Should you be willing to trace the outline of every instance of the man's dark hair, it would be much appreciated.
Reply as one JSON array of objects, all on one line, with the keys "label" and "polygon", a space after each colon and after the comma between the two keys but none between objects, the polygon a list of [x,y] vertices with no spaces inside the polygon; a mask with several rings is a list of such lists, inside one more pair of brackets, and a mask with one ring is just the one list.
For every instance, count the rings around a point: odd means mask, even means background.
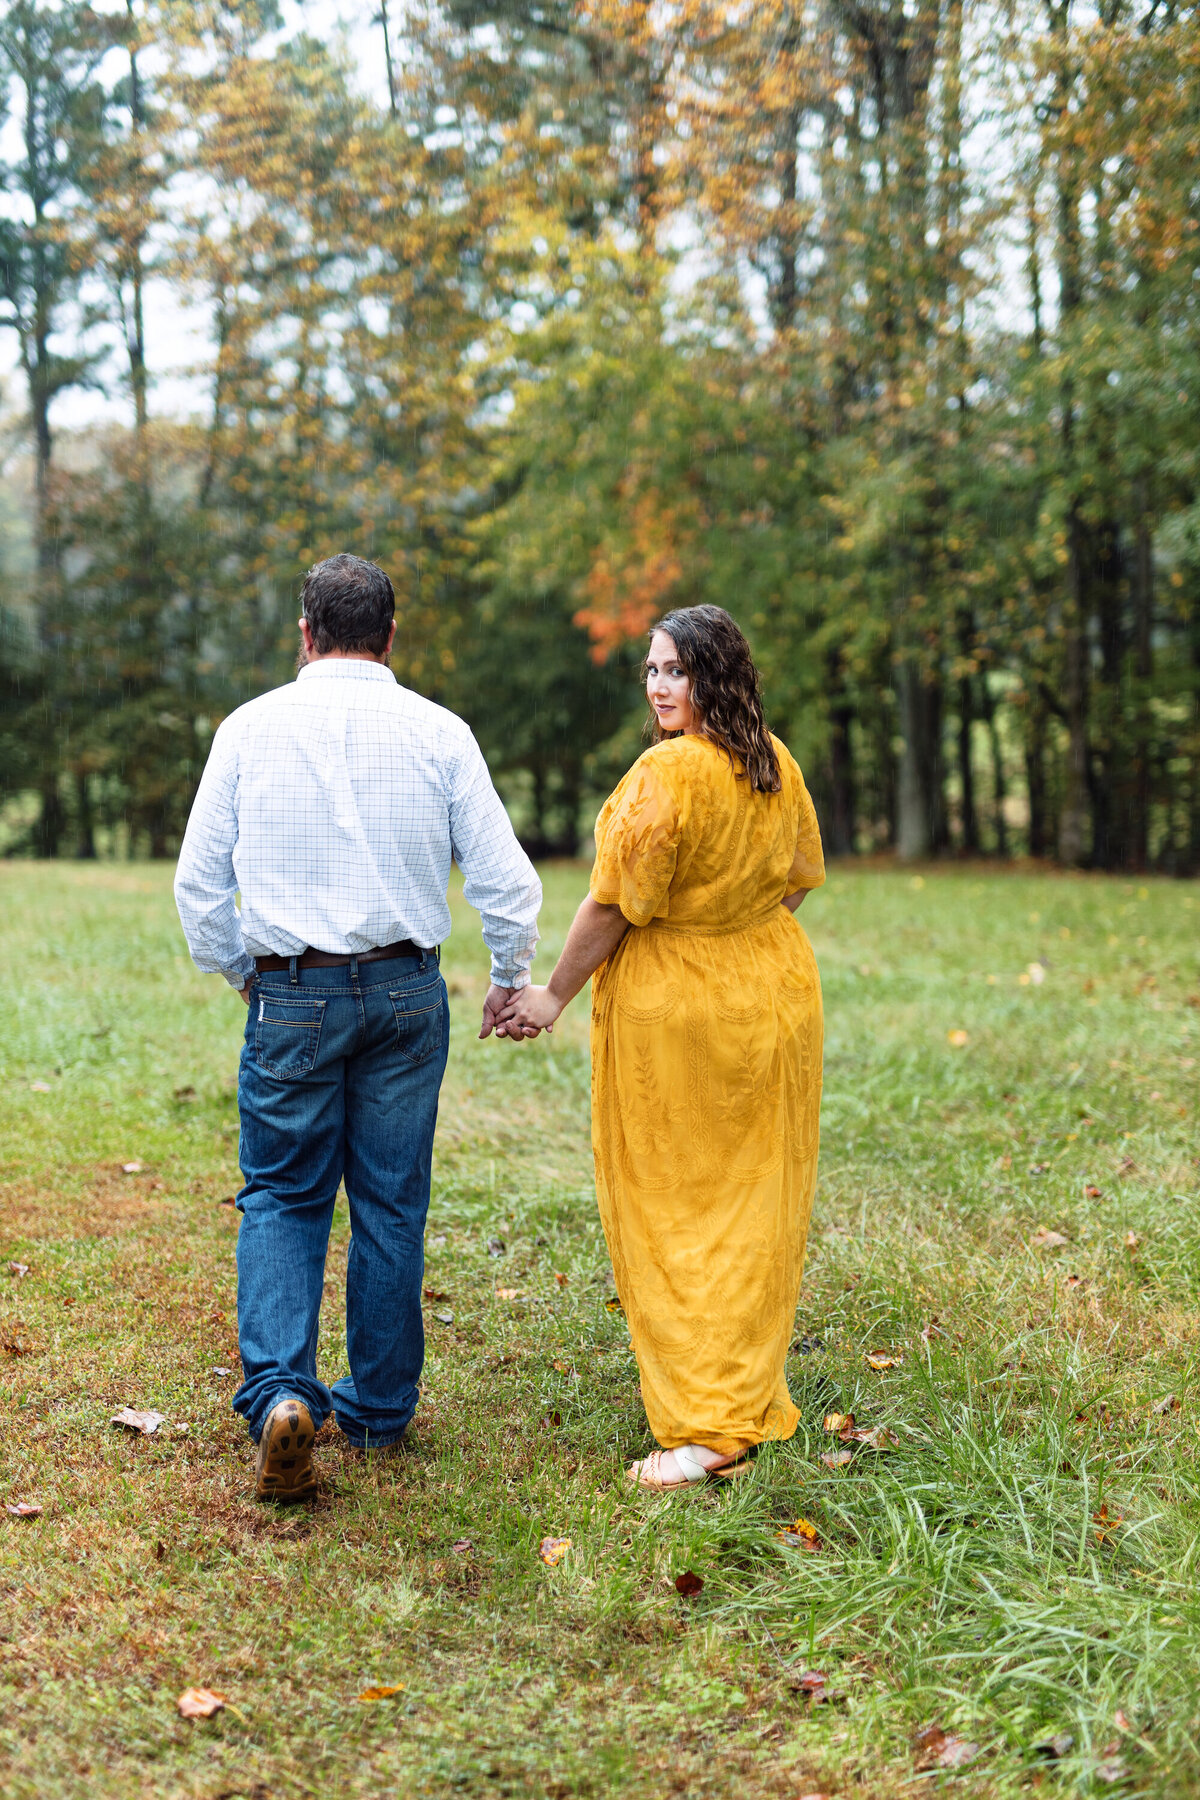
[{"label": "man's dark hair", "polygon": [[394,589],[388,575],[376,564],[343,552],[315,564],[306,575],[301,591],[301,604],[318,654],[325,655],[335,651],[383,656],[395,611]]}]

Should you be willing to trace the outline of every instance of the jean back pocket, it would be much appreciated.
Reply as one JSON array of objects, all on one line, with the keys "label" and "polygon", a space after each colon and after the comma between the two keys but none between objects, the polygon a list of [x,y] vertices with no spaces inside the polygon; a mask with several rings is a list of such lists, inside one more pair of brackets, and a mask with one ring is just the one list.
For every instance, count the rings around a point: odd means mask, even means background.
[{"label": "jean back pocket", "polygon": [[396,1048],[401,1059],[411,1065],[422,1063],[443,1050],[446,1040],[446,1000],[444,984],[439,975],[436,983],[417,989],[402,988],[388,991],[396,1022]]},{"label": "jean back pocket", "polygon": [[326,1004],[326,1000],[309,996],[301,998],[284,997],[273,991],[260,989],[257,997],[258,1015],[255,1036],[255,1061],[264,1072],[284,1080],[298,1079],[310,1073],[315,1065]]}]

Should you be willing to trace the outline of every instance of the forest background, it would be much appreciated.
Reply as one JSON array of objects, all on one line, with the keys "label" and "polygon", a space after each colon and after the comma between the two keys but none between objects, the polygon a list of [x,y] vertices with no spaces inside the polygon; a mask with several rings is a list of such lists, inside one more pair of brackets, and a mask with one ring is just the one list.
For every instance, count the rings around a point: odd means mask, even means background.
[{"label": "forest background", "polygon": [[[1166,0],[662,0],[381,0],[351,42],[257,0],[116,0],[107,8],[8,0],[1,9],[0,328],[17,353],[5,424],[0,613],[0,851],[57,856],[172,854],[217,722],[236,704],[289,675],[302,571],[343,548],[383,562],[398,588],[397,675],[470,719],[531,850],[574,853],[599,795],[636,754],[643,711],[635,678],[645,626],[669,605],[729,605],[761,660],[771,721],[805,765],[832,852],[1025,854],[1104,868],[1200,869],[1200,40],[1195,9]],[[147,308],[167,291],[200,320],[202,411],[166,405],[147,356]],[[124,410],[106,425],[62,427],[71,395],[90,388]]]}]

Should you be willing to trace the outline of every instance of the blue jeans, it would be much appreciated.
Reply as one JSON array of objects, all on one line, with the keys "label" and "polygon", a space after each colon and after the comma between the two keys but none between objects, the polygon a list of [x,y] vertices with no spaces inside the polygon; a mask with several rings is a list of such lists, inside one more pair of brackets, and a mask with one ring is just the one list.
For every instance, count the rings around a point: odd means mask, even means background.
[{"label": "blue jeans", "polygon": [[[434,952],[426,953],[360,965],[271,971],[255,977],[239,1071],[240,1158],[245,1184],[237,1200],[243,1214],[237,1245],[239,1337],[244,1379],[232,1402],[257,1440],[270,1409],[285,1394],[303,1399],[318,1426],[333,1409],[340,1428],[358,1445],[382,1446],[399,1440],[415,1410],[424,1351],[421,1293],[434,1130],[448,1046],[448,1000]],[[316,1374],[318,1319],[335,1194],[344,1177],[351,1222],[346,1298],[349,1375],[328,1388]]]}]

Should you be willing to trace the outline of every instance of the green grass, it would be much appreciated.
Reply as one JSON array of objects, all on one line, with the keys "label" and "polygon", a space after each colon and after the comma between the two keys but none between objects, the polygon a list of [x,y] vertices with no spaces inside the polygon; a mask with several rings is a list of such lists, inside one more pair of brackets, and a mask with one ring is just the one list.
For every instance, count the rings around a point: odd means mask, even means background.
[{"label": "green grass", "polygon": [[[1016,874],[837,868],[803,913],[824,975],[828,1033],[821,1177],[790,1377],[805,1423],[738,1487],[655,1500],[626,1491],[620,1470],[647,1442],[633,1364],[594,1211],[587,1132],[586,1011],[578,1003],[551,1039],[519,1048],[473,1038],[486,971],[474,916],[459,901],[446,960],[455,1020],[435,1171],[427,1281],[454,1323],[431,1322],[424,1402],[408,1451],[368,1464],[330,1430],[320,1452],[322,1495],[312,1511],[276,1512],[252,1501],[250,1449],[214,1366],[235,1366],[236,1106],[240,1002],[185,961],[165,868],[1,865],[5,1026],[0,1046],[0,1369],[4,1370],[0,1499],[41,1502],[41,1516],[0,1522],[0,1793],[13,1800],[67,1796],[764,1795],[1052,1792],[1195,1794],[1200,1787],[1200,1409],[1196,1098],[1200,1052],[1200,891],[1194,886]],[[822,1418],[834,1409],[895,1430],[900,1448],[830,1470]],[[958,1775],[917,1773],[912,1737],[932,1720],[981,1747]],[[339,1300],[348,1226],[338,1206],[322,1344],[327,1377],[345,1367]],[[544,969],[586,883],[580,865],[547,870]],[[233,1705],[210,1723],[185,1724],[174,1699],[188,1684],[220,1688]],[[172,1423],[155,1440],[132,1439],[107,1421],[124,1404],[160,1409]],[[817,1668],[843,1700],[815,1707],[794,1684]],[[774,1536],[802,1515],[824,1546],[806,1554]],[[556,1569],[536,1556],[546,1534],[573,1540]],[[359,1703],[368,1684],[404,1684],[395,1701]],[[706,1585],[685,1602],[672,1583],[687,1568]],[[1062,1732],[1074,1741],[1056,1762],[1035,1747]],[[1030,1246],[1040,1226],[1068,1239],[1057,1251]],[[876,1374],[869,1352],[903,1359]]]}]

